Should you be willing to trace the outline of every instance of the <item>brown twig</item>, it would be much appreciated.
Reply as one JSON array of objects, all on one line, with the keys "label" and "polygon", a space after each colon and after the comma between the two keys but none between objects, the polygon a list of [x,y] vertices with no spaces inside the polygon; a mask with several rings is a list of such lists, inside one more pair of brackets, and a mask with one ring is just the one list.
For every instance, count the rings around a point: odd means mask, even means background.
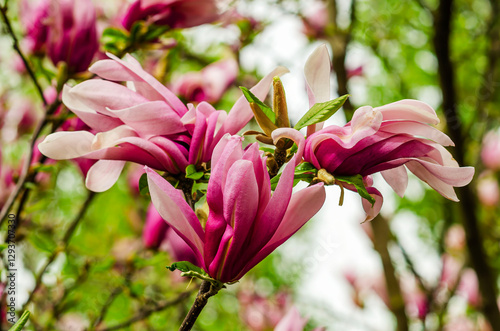
[{"label": "brown twig", "polygon": [[380,255],[383,267],[386,284],[389,300],[389,308],[396,318],[398,331],[408,331],[408,318],[406,314],[405,305],[400,286],[399,281],[396,276],[396,272],[393,265],[388,249],[388,245],[391,240],[392,236],[387,220],[380,215],[376,217],[370,222],[373,230],[373,238],[374,248],[378,253]]},{"label": "brown twig", "polygon": [[161,303],[154,307],[149,308],[145,308],[141,310],[133,317],[126,321],[113,326],[101,329],[96,329],[99,331],[109,331],[122,329],[147,318],[154,313],[162,311],[168,308],[176,305],[187,299],[191,295],[192,291],[186,291],[179,294],[175,299]]},{"label": "brown twig", "polygon": [[35,74],[30,65],[26,57],[20,48],[18,40],[13,30],[9,19],[7,15],[7,4],[0,6],[0,12],[3,20],[7,29],[8,34],[12,37],[13,47],[22,60],[27,71],[36,88],[39,95],[45,107],[47,107],[48,103],[43,93],[41,86],[38,81]]},{"label": "brown twig", "polygon": [[31,302],[35,293],[40,286],[42,282],[42,278],[47,269],[54,261],[60,253],[64,251],[67,247],[76,228],[83,217],[86,211],[90,205],[93,199],[97,194],[91,191],[81,208],[79,212],[66,231],[60,243],[47,260],[37,276],[35,281],[35,285],[29,296],[27,301],[24,304],[22,310],[24,311],[29,303]]},{"label": "brown twig", "polygon": [[193,326],[200,314],[203,309],[206,305],[210,297],[218,293],[222,287],[215,285],[209,281],[203,280],[201,284],[200,288],[192,307],[188,313],[178,331],[187,331],[191,330]]}]

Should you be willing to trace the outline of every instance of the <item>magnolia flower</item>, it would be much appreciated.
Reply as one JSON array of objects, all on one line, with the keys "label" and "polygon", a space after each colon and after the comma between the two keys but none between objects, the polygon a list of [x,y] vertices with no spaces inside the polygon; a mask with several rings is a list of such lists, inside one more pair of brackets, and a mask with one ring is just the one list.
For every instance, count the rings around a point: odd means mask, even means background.
[{"label": "magnolia flower", "polygon": [[26,30],[26,35],[24,42],[30,53],[36,53],[42,51],[44,48],[47,40],[48,28],[47,24],[50,4],[50,0],[41,0],[36,2],[36,4],[31,4],[29,0],[22,0],[20,3],[20,18],[22,23]]},{"label": "magnolia flower", "polygon": [[196,258],[194,252],[174,230],[167,224],[156,210],[151,203],[147,210],[146,221],[142,235],[144,245],[148,248],[161,248],[169,253],[176,262],[181,261],[188,261],[192,263],[196,263]]},{"label": "magnolia flower", "polygon": [[[57,132],[48,136],[39,146],[40,151],[45,155],[54,159],[70,159],[80,157],[99,160],[87,174],[86,185],[90,190],[98,192],[107,190],[115,183],[127,160],[174,174],[184,172],[188,164],[196,164],[195,160],[208,160],[214,147],[225,133],[235,134],[248,123],[252,116],[252,111],[243,96],[235,104],[228,115],[223,111],[217,111],[204,102],[196,108],[192,106],[187,107],[168,89],[141,68],[140,63],[128,54],[123,61],[110,54],[110,59],[96,62],[89,70],[102,78],[85,81],[72,88],[66,86],[63,90],[62,99],[65,105],[90,127],[91,131]],[[283,67],[279,67],[259,82],[252,90],[259,98],[264,98],[274,75],[279,75],[286,71]],[[127,81],[127,87],[112,81]]]},{"label": "magnolia flower", "polygon": [[480,176],[480,177],[477,183],[477,188],[479,201],[485,206],[490,207],[494,207],[498,206],[498,202],[500,201],[500,190],[499,186],[498,181],[495,177],[486,175],[484,176]]},{"label": "magnolia flower", "polygon": [[129,31],[136,21],[143,20],[159,25],[166,25],[172,28],[187,28],[203,24],[212,22],[218,19],[219,15],[216,1],[212,0],[137,0],[131,4],[122,20],[122,25]]},{"label": "magnolia flower", "polygon": [[217,102],[222,96],[229,86],[233,83],[237,76],[238,72],[238,66],[236,61],[232,58],[231,59],[221,60],[211,64],[198,72],[190,72],[184,75],[174,82],[172,89],[177,95],[180,95],[188,101],[199,102],[205,101],[210,103]]},{"label": "magnolia flower", "polygon": [[23,5],[21,17],[27,28],[27,47],[32,52],[38,52],[45,51],[55,66],[60,62],[66,62],[69,73],[74,73],[86,71],[93,57],[99,46],[96,25],[96,12],[91,0],[81,0],[77,1],[69,0],[41,0],[32,10],[30,6],[25,0],[22,4]]},{"label": "magnolia flower", "polygon": [[486,167],[492,170],[500,170],[500,135],[496,132],[492,131],[487,133],[483,141],[483,147],[481,151],[481,157],[483,162]]},{"label": "magnolia flower", "polygon": [[325,192],[322,183],[301,190],[292,195],[294,171],[297,160],[301,159],[301,147],[294,158],[285,167],[275,191],[271,195],[271,187],[266,165],[266,158],[262,157],[256,142],[242,150],[242,138],[234,136],[226,135],[215,148],[212,157],[212,169],[206,196],[209,209],[208,218],[204,229],[195,213],[184,199],[182,193],[151,169],[146,168],[150,193],[154,205],[162,217],[186,242],[193,250],[197,258],[196,265],[203,269],[213,278],[222,282],[232,282],[236,281],[284,242],[304,225],[321,207],[325,199]]},{"label": "magnolia flower", "polygon": [[[306,139],[305,159],[319,169],[323,168],[333,175],[343,175],[347,176],[361,174],[364,178],[380,171],[384,178],[399,196],[403,196],[407,186],[408,179],[405,167],[446,198],[455,201],[459,201],[452,187],[464,186],[473,179],[474,167],[460,167],[447,150],[442,146],[453,146],[451,139],[443,133],[429,125],[440,123],[435,111],[425,103],[414,100],[402,100],[385,106],[374,108],[367,106],[359,108],[354,114],[352,121],[342,127],[332,125],[313,134]],[[381,204],[381,194],[370,186],[367,191],[379,200],[372,209],[368,202],[364,201],[365,210],[371,218],[378,214]]]},{"label": "magnolia flower", "polygon": [[[279,323],[275,327],[274,331],[303,331],[309,319],[301,317],[300,313],[296,307],[292,307]],[[312,331],[320,331],[325,330],[324,328],[316,328]]]},{"label": "magnolia flower", "polygon": [[325,37],[325,29],[328,23],[328,11],[324,2],[320,1],[314,1],[304,10],[302,20],[304,25],[303,29],[303,33],[308,37],[312,39],[316,39],[320,38]]}]

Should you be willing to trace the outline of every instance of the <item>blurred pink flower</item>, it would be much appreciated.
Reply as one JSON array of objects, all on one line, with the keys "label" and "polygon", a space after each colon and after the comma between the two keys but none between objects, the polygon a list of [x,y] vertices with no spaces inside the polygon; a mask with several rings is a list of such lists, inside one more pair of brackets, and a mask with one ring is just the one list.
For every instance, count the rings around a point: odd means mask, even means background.
[{"label": "blurred pink flower", "polygon": [[325,36],[325,29],[328,23],[328,13],[326,5],[323,1],[314,1],[308,6],[307,6],[303,13],[302,19],[304,27],[303,28],[303,33],[308,37],[312,39],[316,39],[321,38]]},{"label": "blurred pink flower", "polygon": [[47,36],[47,53],[52,62],[56,65],[60,62],[65,62],[70,73],[74,73],[86,71],[99,47],[98,38],[96,28],[96,12],[91,0],[52,0],[49,13],[49,28]]},{"label": "blurred pink flower", "polygon": [[184,241],[163,219],[151,203],[147,210],[146,221],[143,231],[142,237],[145,247],[150,248],[160,248],[168,252],[175,262],[182,261],[188,261],[192,263],[196,263],[196,257],[192,249]]},{"label": "blurred pink flower", "polygon": [[172,28],[187,28],[207,23],[211,23],[219,18],[219,14],[217,5],[217,1],[213,0],[137,0],[131,4],[122,20],[122,25],[129,31],[134,23],[140,20],[159,25],[166,25]]},{"label": "blurred pink flower", "polygon": [[4,116],[3,123],[1,127],[1,139],[7,142],[11,142],[15,140],[20,136],[31,131],[39,120],[40,116],[36,109],[35,105],[29,99],[18,96],[11,98],[12,101],[9,108]]},{"label": "blurred pink flower", "polygon": [[181,192],[177,190],[157,173],[147,167],[149,189],[153,203],[160,214],[196,253],[198,266],[202,268],[212,277],[223,282],[236,281],[284,242],[304,225],[321,207],[325,198],[324,186],[320,183],[301,190],[292,195],[294,171],[297,160],[301,160],[300,143],[298,153],[285,167],[275,191],[271,197],[271,187],[265,159],[261,155],[257,143],[251,144],[244,152],[241,146],[243,138],[226,135],[215,148],[212,157],[212,169],[207,191],[207,201],[210,211],[204,229],[196,215],[185,201]]},{"label": "blurred pink flower", "polygon": [[494,131],[489,131],[485,136],[483,140],[483,145],[481,153],[481,157],[483,162],[486,167],[492,170],[500,170],[500,137],[499,133]]},{"label": "blurred pink flower", "polygon": [[490,176],[486,175],[486,176],[481,175],[477,183],[477,189],[479,201],[486,207],[497,207],[500,200],[500,190],[499,186],[498,181],[494,176],[490,175]]},{"label": "blurred pink flower", "polygon": [[302,331],[307,323],[308,319],[301,317],[300,313],[294,305],[288,312],[280,321],[276,326],[274,331]]},{"label": "blurred pink flower", "polygon": [[26,35],[24,42],[30,53],[36,53],[44,51],[47,40],[48,32],[48,28],[50,5],[51,0],[39,0],[32,4],[33,1],[25,0],[20,0],[20,19],[26,31]]},{"label": "blurred pink flower", "polygon": [[[196,109],[190,105],[189,110],[173,93],[144,70],[136,59],[129,55],[123,60],[109,54],[111,59],[96,62],[89,70],[102,78],[85,81],[72,88],[65,86],[62,95],[63,103],[92,129],[88,131],[57,132],[46,137],[38,147],[43,154],[54,159],[70,159],[80,157],[99,160],[88,172],[86,184],[90,190],[98,192],[107,190],[116,182],[127,160],[174,174],[182,173],[192,160],[206,161],[210,159],[212,150],[225,133],[235,134],[246,125],[253,115],[249,105],[243,96],[236,102],[228,115],[223,111],[216,111],[209,105],[203,102]],[[264,98],[272,81],[273,76],[282,74],[286,69],[279,67],[263,79],[250,90],[260,98]],[[127,87],[112,81],[127,81]]]},{"label": "blurred pink flower", "polygon": [[187,101],[197,102],[198,103],[204,101],[211,103],[217,102],[223,95],[227,89],[236,79],[238,72],[238,64],[233,58],[218,61],[207,66],[199,72],[190,72],[185,74],[175,81],[172,86],[172,90],[178,95],[182,96]]},{"label": "blurred pink flower", "polygon": [[458,286],[457,293],[465,297],[470,305],[474,307],[478,307],[481,303],[481,297],[479,291],[479,286],[477,276],[473,269],[468,269],[463,272]]},{"label": "blurred pink flower", "polygon": [[440,285],[450,290],[454,288],[458,280],[463,264],[456,258],[452,256],[447,254],[443,254],[441,258],[442,262],[442,269],[440,279]]},{"label": "blurred pink flower", "polygon": [[[242,320],[251,331],[263,331],[271,329],[278,324],[281,319],[285,316],[285,313],[289,308],[291,300],[289,293],[281,291],[271,297],[257,294],[254,288],[247,288],[242,289],[238,294],[238,298],[240,306],[240,315]],[[248,285],[247,281],[244,285]],[[251,285],[255,286],[252,282]]]},{"label": "blurred pink flower", "polygon": [[458,224],[453,224],[447,231],[445,237],[445,245],[447,249],[453,252],[458,252],[463,250],[466,244],[465,232],[463,226]]}]

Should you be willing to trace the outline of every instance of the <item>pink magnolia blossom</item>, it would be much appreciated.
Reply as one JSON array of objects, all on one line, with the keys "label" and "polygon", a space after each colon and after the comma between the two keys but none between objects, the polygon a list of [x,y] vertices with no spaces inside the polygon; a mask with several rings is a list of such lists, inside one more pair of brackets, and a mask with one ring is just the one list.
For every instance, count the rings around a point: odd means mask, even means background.
[{"label": "pink magnolia blossom", "polygon": [[[274,331],[303,331],[307,323],[308,319],[301,317],[300,313],[296,307],[292,307],[279,323],[275,327]],[[326,330],[323,328],[316,328],[312,331],[321,331]]]},{"label": "pink magnolia blossom", "polygon": [[352,121],[342,127],[332,125],[309,136],[306,142],[305,159],[319,169],[323,168],[335,176],[347,176],[360,174],[367,179],[368,192],[378,200],[373,208],[364,200],[364,207],[370,219],[377,215],[381,207],[382,199],[380,192],[371,186],[370,175],[381,171],[384,178],[399,196],[403,196],[407,186],[408,179],[405,167],[446,198],[455,201],[459,201],[452,187],[467,185],[472,179],[475,169],[471,167],[459,167],[457,163],[443,146],[452,146],[453,142],[443,133],[428,124],[439,124],[439,120],[432,108],[422,102],[414,100],[403,100],[385,106],[374,108],[367,106],[358,109],[354,114]]},{"label": "pink magnolia blossom", "polygon": [[477,183],[477,189],[479,201],[485,206],[490,207],[497,207],[500,200],[500,190],[499,186],[498,181],[495,177],[486,175],[487,176],[480,176],[480,177]]},{"label": "pink magnolia blossom", "polygon": [[461,295],[465,297],[470,305],[474,307],[478,307],[481,302],[481,298],[479,290],[479,285],[476,273],[471,269],[466,269],[463,273],[458,286],[457,292]]},{"label": "pink magnolia blossom", "polygon": [[147,167],[148,182],[152,201],[159,213],[165,220],[186,242],[193,250],[197,258],[197,265],[205,270],[212,277],[223,282],[231,282],[236,281],[284,242],[304,225],[321,207],[325,198],[325,192],[322,184],[314,185],[292,194],[294,172],[296,161],[301,159],[303,144],[299,144],[299,152],[285,167],[275,191],[272,195],[269,176],[267,171],[266,158],[262,157],[257,144],[252,144],[243,150],[241,137],[226,135],[215,148],[212,157],[212,169],[207,191],[207,201],[209,208],[208,219],[204,228],[179,191],[155,172]]},{"label": "pink magnolia blossom", "polygon": [[302,21],[304,25],[303,29],[303,33],[308,37],[312,39],[316,39],[321,38],[325,36],[325,29],[328,23],[328,11],[326,5],[323,1],[314,1],[307,8],[303,13]]},{"label": "pink magnolia blossom", "polygon": [[200,102],[205,101],[211,103],[217,102],[223,95],[226,90],[232,84],[236,78],[238,73],[238,66],[236,60],[231,58],[213,63],[198,72],[190,72],[184,75],[174,82],[172,89],[176,94],[182,96],[185,100],[199,103]]},{"label": "pink magnolia blossom", "polygon": [[219,14],[217,6],[217,1],[213,0],[137,0],[131,4],[122,20],[122,25],[129,31],[136,21],[142,20],[159,25],[166,25],[172,28],[187,28],[207,23],[211,23],[219,18]]},{"label": "pink magnolia blossom", "polygon": [[22,18],[27,28],[27,47],[32,52],[41,52],[45,51],[55,66],[60,62],[66,62],[69,73],[74,73],[86,71],[96,52],[99,46],[96,25],[96,12],[91,0],[81,0],[77,1],[69,0],[41,0],[32,10],[30,6],[25,0],[22,4]]},{"label": "pink magnolia blossom", "polygon": [[291,302],[291,298],[289,293],[285,291],[280,291],[272,296],[264,295],[260,295],[255,288],[255,283],[246,281],[240,288],[241,289],[238,293],[238,297],[240,308],[240,313],[241,319],[251,331],[262,331],[269,330],[278,324],[280,320],[284,317],[290,306]]},{"label": "pink magnolia blossom", "polygon": [[28,0],[22,0],[20,3],[20,18],[22,23],[26,30],[26,37],[24,40],[25,45],[30,53],[36,53],[44,51],[47,40],[50,3],[51,0],[42,0],[38,1],[34,4]]},{"label": "pink magnolia blossom", "polygon": [[144,245],[148,248],[160,248],[168,252],[176,262],[181,261],[188,261],[192,263],[196,263],[196,257],[193,251],[175,231],[167,224],[156,210],[151,203],[147,212],[145,225],[143,231],[142,238]]},{"label": "pink magnolia blossom", "polygon": [[[57,132],[46,137],[39,147],[43,154],[54,159],[70,159],[80,157],[99,160],[87,174],[86,185],[90,190],[98,192],[107,190],[117,181],[126,161],[130,161],[174,174],[182,173],[189,164],[197,164],[196,160],[204,162],[209,160],[214,147],[225,133],[235,134],[246,125],[253,115],[251,109],[243,96],[236,102],[228,115],[223,111],[217,111],[207,103],[186,107],[171,91],[142,69],[138,61],[128,54],[123,61],[110,54],[110,59],[96,62],[89,70],[102,78],[85,81],[72,88],[66,86],[63,90],[62,99],[65,105],[90,127],[91,131]],[[260,98],[264,98],[272,81],[272,77],[286,72],[285,68],[279,67],[250,90]],[[115,81],[127,81],[127,87],[117,83]]]},{"label": "pink magnolia blossom", "polygon": [[[474,172],[474,167],[460,167],[444,147],[454,145],[450,138],[440,131],[431,126],[439,123],[439,119],[433,109],[425,103],[415,100],[403,100],[380,107],[365,106],[356,110],[351,121],[342,127],[333,125],[323,129],[323,122],[308,127],[304,159],[319,169],[323,168],[335,176],[362,175],[368,192],[377,200],[373,206],[363,198],[363,206],[367,214],[367,219],[371,219],[379,213],[383,201],[380,192],[372,186],[373,182],[371,175],[380,171],[384,178],[399,196],[403,196],[407,186],[408,179],[405,167],[449,200],[459,201],[452,187],[463,186],[471,182]],[[330,100],[330,62],[326,45],[321,45],[313,53],[307,61],[304,69],[310,106],[316,103]],[[356,190],[352,187],[345,186],[349,189]]]},{"label": "pink magnolia blossom", "polygon": [[500,134],[494,131],[492,131],[487,133],[483,141],[483,147],[481,151],[481,157],[483,162],[486,167],[492,170],[500,170]]}]

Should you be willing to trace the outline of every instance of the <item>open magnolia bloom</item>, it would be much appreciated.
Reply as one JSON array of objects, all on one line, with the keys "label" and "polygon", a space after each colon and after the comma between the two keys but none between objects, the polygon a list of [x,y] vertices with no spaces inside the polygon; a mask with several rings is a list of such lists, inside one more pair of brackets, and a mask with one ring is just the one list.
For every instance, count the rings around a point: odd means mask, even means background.
[{"label": "open magnolia bloom", "polygon": [[[371,186],[372,182],[370,175],[379,172],[398,195],[403,196],[408,183],[408,177],[405,167],[446,198],[455,201],[459,201],[453,188],[466,185],[471,181],[474,174],[474,167],[460,167],[450,154],[443,146],[453,146],[454,144],[448,136],[430,125],[439,123],[439,119],[433,109],[425,103],[415,100],[403,100],[380,107],[365,106],[356,110],[351,121],[342,127],[334,125],[325,128],[307,137],[304,158],[318,169],[324,169],[334,176],[348,176],[361,175],[365,180],[367,186]],[[363,204],[369,220],[379,213],[383,198],[379,191],[372,187],[368,187],[368,191],[376,201],[373,207],[364,199]]]},{"label": "open magnolia bloom", "polygon": [[[100,192],[109,189],[117,180],[127,160],[174,174],[183,173],[188,165],[209,161],[214,147],[225,133],[235,134],[248,123],[252,116],[252,111],[243,96],[235,104],[228,115],[225,111],[218,111],[206,103],[200,103],[196,108],[191,105],[186,106],[172,92],[144,70],[136,59],[129,55],[122,60],[108,53],[110,59],[98,61],[88,69],[103,79],[94,79],[83,82],[72,88],[65,86],[61,97],[65,105],[90,127],[92,131],[57,132],[49,135],[39,146],[39,150],[45,155],[54,159],[71,159],[79,157],[99,160],[87,173],[86,186],[93,191]],[[288,70],[279,67],[260,81],[252,90],[259,98],[264,98],[275,75],[280,75]],[[118,81],[127,81],[127,86],[120,85]]]},{"label": "open magnolia bloom", "polygon": [[236,281],[284,242],[297,231],[312,217],[318,212],[325,200],[325,191],[322,183],[311,186],[292,194],[295,166],[302,157],[302,150],[286,165],[276,188],[272,195],[270,182],[265,159],[255,143],[242,150],[242,138],[235,136],[225,135],[216,147],[212,156],[212,169],[206,196],[209,209],[208,217],[204,228],[195,213],[184,199],[183,194],[153,170],[146,168],[149,188],[153,204],[163,218],[193,250],[197,258],[196,265],[204,270],[210,277],[224,283]]}]

